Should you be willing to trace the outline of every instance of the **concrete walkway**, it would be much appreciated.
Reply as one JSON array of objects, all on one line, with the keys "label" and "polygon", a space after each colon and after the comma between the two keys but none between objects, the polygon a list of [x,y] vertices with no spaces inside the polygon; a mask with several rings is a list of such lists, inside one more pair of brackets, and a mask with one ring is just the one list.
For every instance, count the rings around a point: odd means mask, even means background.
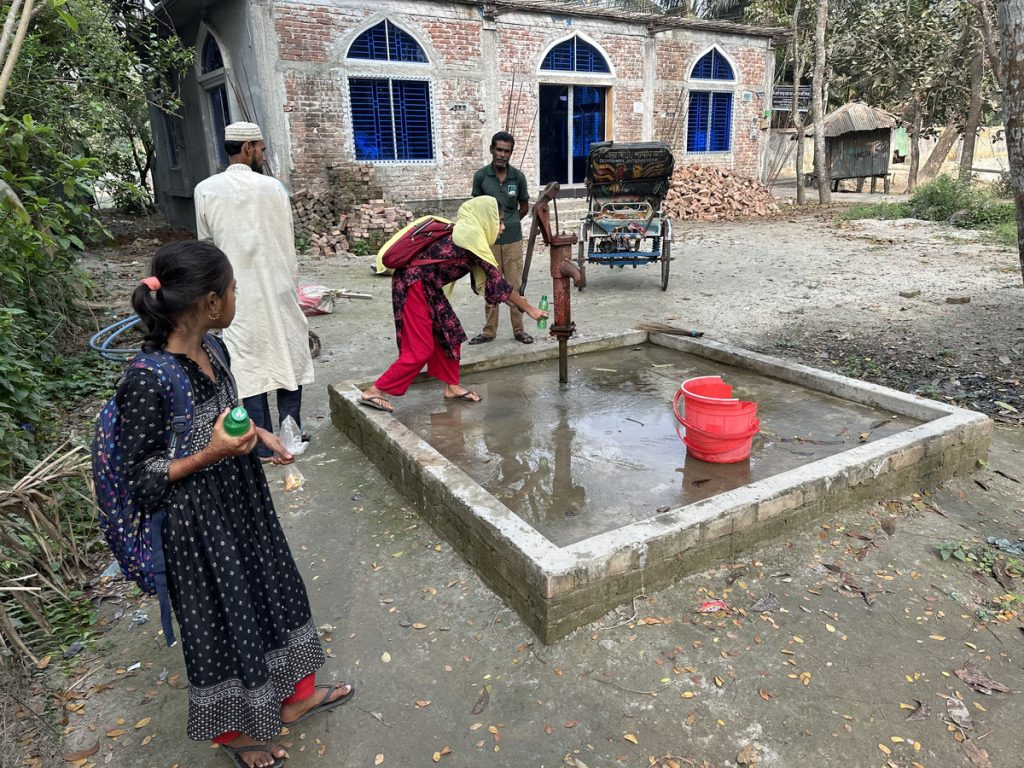
[{"label": "concrete walkway", "polygon": [[[335,314],[310,321],[324,344],[315,386],[309,388],[303,412],[314,439],[299,465],[307,480],[303,491],[284,494],[281,469],[268,470],[286,532],[306,582],[329,659],[322,675],[355,682],[354,702],[306,723],[283,739],[290,749],[289,768],[320,766],[590,766],[856,766],[970,766],[965,749],[950,730],[947,697],[961,698],[973,723],[966,749],[987,750],[996,766],[1018,765],[1024,740],[1020,724],[1022,626],[1017,619],[978,625],[974,598],[990,601],[1007,592],[990,577],[971,578],[969,569],[936,556],[938,542],[1020,535],[1024,494],[1024,441],[1019,430],[997,428],[989,464],[971,478],[913,497],[885,500],[837,515],[652,594],[550,646],[544,646],[427,525],[365,457],[329,424],[326,384],[372,379],[394,356],[388,280],[370,276],[369,260],[305,263],[303,280],[375,294],[374,301],[342,303]],[[94,671],[77,689],[111,685],[86,697],[80,714],[69,713],[67,751],[100,743],[90,763],[125,768],[229,766],[228,757],[185,738],[186,693],[180,652],[159,643],[156,605],[144,603],[150,623],[133,625],[131,609],[110,630],[104,655],[85,659],[69,679]],[[656,268],[591,273],[589,290],[575,295],[574,316],[582,335],[595,328],[626,329],[643,320],[701,327],[711,337],[755,347],[771,338],[782,318],[759,316],[758,292],[779,290],[759,278],[783,269],[785,256],[744,237],[705,227],[703,236],[720,244],[700,254],[680,246],[668,292],[662,293]],[[1015,692],[983,695],[955,676],[969,661]],[[454,303],[471,336],[484,319],[481,301],[461,284]],[[749,283],[738,309],[723,312],[717,279]],[[496,343],[463,349],[469,360],[515,346],[504,316]],[[702,601],[723,598],[731,612],[697,613]],[[695,285],[696,259],[720,261]],[[531,283],[537,294],[543,281],[540,254]],[[758,613],[754,603],[767,600],[778,608]],[[920,719],[906,719],[919,704],[929,711]]]}]

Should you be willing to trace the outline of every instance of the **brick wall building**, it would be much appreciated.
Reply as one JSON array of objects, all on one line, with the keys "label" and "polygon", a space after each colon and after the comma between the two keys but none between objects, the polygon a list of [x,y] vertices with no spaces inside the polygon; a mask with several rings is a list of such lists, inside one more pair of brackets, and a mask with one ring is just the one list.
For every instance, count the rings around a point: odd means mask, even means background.
[{"label": "brick wall building", "polygon": [[373,164],[375,180],[389,199],[415,208],[446,207],[467,197],[473,171],[487,162],[490,135],[507,127],[518,139],[512,163],[522,169],[534,190],[555,179],[570,193],[582,187],[586,148],[595,140],[637,141],[660,140],[670,143],[678,163],[722,164],[754,177],[763,171],[768,143],[764,113],[773,78],[774,43],[779,31],[705,20],[631,14],[531,0],[445,0],[380,0],[372,4],[350,0],[167,0],[157,9],[171,17],[181,39],[196,48],[196,66],[181,83],[184,108],[181,117],[153,114],[158,150],[156,181],[161,204],[171,222],[192,225],[191,190],[197,182],[222,168],[225,158],[217,146],[225,123],[247,118],[263,125],[274,173],[294,191],[324,191],[333,165],[356,162]]}]

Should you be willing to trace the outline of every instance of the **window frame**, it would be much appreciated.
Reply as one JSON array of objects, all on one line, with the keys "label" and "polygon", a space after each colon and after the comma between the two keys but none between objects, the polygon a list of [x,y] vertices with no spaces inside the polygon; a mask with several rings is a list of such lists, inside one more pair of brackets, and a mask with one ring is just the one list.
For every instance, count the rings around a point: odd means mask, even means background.
[{"label": "window frame", "polygon": [[[204,122],[204,134],[207,138],[206,152],[211,166],[219,171],[227,167],[229,162],[223,146],[223,128],[232,122],[232,114],[237,111],[237,107],[227,86],[230,69],[228,58],[223,47],[210,28],[204,26],[197,40],[195,66],[197,83],[203,94],[201,101],[201,112]],[[217,46],[223,64],[221,68],[203,73],[206,47],[211,41]],[[222,107],[224,125],[218,128],[213,100],[215,94],[219,97]]]},{"label": "window frame", "polygon": [[[717,155],[728,155],[734,152],[735,128],[735,102],[739,84],[737,64],[719,45],[712,45],[694,57],[688,71],[686,86],[687,90],[687,99],[685,139],[685,154],[698,156]],[[707,122],[700,132],[705,137],[707,149],[691,149],[691,119],[693,119],[693,99],[694,95],[707,96]],[[715,77],[712,63],[712,77],[695,76],[694,72],[705,58],[714,54],[718,55],[730,69],[731,77]],[[725,133],[726,148],[714,148],[714,125],[716,117],[716,108],[727,112],[727,127]]]},{"label": "window frame", "polygon": [[[438,132],[438,120],[431,51],[407,26],[396,24],[388,18],[380,18],[359,30],[346,45],[344,57],[345,73],[345,106],[349,128],[349,149],[355,161],[390,166],[429,166],[439,164],[440,150]],[[358,153],[352,84],[352,80],[371,80],[387,82],[391,109],[390,124],[392,134],[394,159],[360,159]],[[398,128],[400,123],[394,119],[394,87],[395,82],[425,82],[427,90],[427,105],[426,116],[429,121],[429,158],[411,159],[399,158]],[[350,58],[349,53],[353,45],[365,34],[384,22],[403,33],[418,45],[426,61],[422,62],[391,60],[390,55],[390,44],[386,46],[388,59]]]}]

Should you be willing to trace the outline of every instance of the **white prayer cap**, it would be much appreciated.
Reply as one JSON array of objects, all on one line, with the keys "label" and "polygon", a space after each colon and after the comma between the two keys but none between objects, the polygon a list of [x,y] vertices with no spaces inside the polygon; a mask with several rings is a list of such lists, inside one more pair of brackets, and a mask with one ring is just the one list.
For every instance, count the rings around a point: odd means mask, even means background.
[{"label": "white prayer cap", "polygon": [[260,141],[264,139],[260,128],[257,124],[249,122],[236,122],[225,126],[224,140],[228,142],[237,142]]}]

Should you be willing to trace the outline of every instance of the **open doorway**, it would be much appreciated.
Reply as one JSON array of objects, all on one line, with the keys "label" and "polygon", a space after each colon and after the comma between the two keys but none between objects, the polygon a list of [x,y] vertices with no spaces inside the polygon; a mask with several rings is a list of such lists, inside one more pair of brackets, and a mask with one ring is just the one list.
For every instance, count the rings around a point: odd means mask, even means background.
[{"label": "open doorway", "polygon": [[608,87],[541,84],[539,94],[539,127],[540,181],[541,186],[555,180],[561,184],[583,184],[586,177],[586,160],[591,143],[606,140],[606,115]]}]

